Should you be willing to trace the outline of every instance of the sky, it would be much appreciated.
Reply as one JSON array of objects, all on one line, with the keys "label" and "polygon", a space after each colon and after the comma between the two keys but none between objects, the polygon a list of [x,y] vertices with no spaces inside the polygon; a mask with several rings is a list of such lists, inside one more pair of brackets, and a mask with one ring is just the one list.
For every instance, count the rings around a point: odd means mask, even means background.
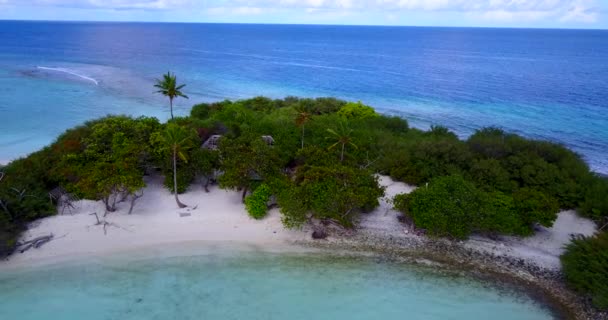
[{"label": "sky", "polygon": [[182,22],[272,23],[313,24],[378,25],[505,27],[534,28],[567,28],[608,29],[608,0],[273,0],[92,0],[0,0],[0,19],[23,20],[125,21]]}]

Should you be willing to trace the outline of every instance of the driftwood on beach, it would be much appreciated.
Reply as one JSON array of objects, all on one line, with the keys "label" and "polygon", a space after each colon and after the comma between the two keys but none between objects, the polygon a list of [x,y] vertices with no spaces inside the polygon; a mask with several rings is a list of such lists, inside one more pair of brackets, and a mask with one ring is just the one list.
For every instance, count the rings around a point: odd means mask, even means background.
[{"label": "driftwood on beach", "polygon": [[19,249],[18,250],[22,253],[32,248],[38,248],[52,240],[54,236],[51,232],[51,234],[43,236],[38,237],[18,244]]},{"label": "driftwood on beach", "polygon": [[95,226],[101,225],[103,227],[104,235],[107,235],[107,227],[110,226],[125,230],[125,231],[132,232],[132,231],[122,227],[119,225],[112,222],[107,222],[105,219],[105,214],[104,216],[104,220],[100,220],[99,215],[95,212],[88,215],[94,215],[96,218],[96,222]]}]

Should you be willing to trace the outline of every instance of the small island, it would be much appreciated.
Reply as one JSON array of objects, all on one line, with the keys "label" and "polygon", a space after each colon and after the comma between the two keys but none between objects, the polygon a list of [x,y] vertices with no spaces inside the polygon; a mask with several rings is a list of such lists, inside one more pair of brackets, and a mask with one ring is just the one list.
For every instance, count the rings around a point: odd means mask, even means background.
[{"label": "small island", "polygon": [[[441,125],[425,131],[410,127],[406,119],[379,114],[368,105],[331,98],[288,98],[276,100],[258,97],[246,100],[196,104],[187,117],[172,117],[166,124],[150,117],[107,116],[68,130],[49,146],[0,168],[0,254],[8,257],[7,266],[85,254],[102,253],[190,241],[230,241],[272,246],[281,243],[303,244],[310,248],[347,248],[352,251],[368,250],[406,256],[418,262],[425,260],[505,274],[530,282],[548,292],[559,302],[568,305],[572,318],[605,317],[608,306],[608,180],[590,171],[583,158],[557,143],[529,139],[495,128],[481,129],[464,141]],[[171,100],[184,96],[170,72],[156,86]]]}]

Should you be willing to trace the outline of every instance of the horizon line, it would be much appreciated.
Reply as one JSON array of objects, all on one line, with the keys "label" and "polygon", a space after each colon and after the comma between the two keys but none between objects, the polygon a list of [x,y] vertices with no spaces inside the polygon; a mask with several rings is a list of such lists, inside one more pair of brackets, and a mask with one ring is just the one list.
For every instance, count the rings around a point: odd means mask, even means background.
[{"label": "horizon line", "polygon": [[0,22],[38,22],[61,23],[109,23],[160,24],[216,24],[239,25],[250,25],[303,26],[327,26],[350,27],[383,27],[406,28],[452,28],[489,29],[506,29],[525,30],[529,29],[540,30],[571,30],[608,31],[608,28],[604,28],[554,27],[512,27],[490,26],[477,26],[473,25],[469,26],[448,25],[444,26],[438,25],[393,25],[371,24],[339,24],[299,23],[284,23],[262,22],[237,22],[199,21],[158,21],[136,20],[69,20],[27,19],[0,19]]}]

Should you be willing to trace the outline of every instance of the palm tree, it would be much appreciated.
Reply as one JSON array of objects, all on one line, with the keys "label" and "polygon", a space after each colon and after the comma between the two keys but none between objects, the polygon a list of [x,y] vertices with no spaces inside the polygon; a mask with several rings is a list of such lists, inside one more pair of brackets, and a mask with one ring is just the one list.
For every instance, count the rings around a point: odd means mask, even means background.
[{"label": "palm tree", "polygon": [[163,75],[163,79],[157,79],[154,87],[159,89],[157,92],[169,97],[171,114],[171,119],[173,119],[173,100],[177,97],[182,97],[188,99],[188,96],[187,96],[181,92],[181,89],[186,86],[185,84],[177,85],[177,80],[175,75],[169,72]]},{"label": "palm tree", "polygon": [[326,139],[335,141],[335,143],[331,145],[328,149],[332,149],[341,144],[341,154],[340,161],[342,162],[344,158],[344,154],[346,146],[349,145],[358,150],[358,148],[352,141],[352,134],[353,130],[348,127],[345,123],[341,123],[337,130],[329,129],[326,130],[332,135],[326,138]]},{"label": "palm tree", "polygon": [[188,160],[186,154],[184,153],[188,148],[190,136],[186,130],[179,126],[175,124],[169,123],[165,129],[163,133],[163,139],[165,143],[166,147],[170,149],[172,153],[173,167],[174,193],[176,202],[179,208],[184,208],[188,206],[179,201],[178,197],[177,174],[177,163],[178,157],[185,162]]},{"label": "palm tree", "polygon": [[296,120],[295,118],[296,125],[302,127],[301,147],[303,150],[304,145],[305,127],[306,123],[310,121],[312,117],[312,113],[308,107],[302,104],[299,104],[294,108],[296,112]]}]

